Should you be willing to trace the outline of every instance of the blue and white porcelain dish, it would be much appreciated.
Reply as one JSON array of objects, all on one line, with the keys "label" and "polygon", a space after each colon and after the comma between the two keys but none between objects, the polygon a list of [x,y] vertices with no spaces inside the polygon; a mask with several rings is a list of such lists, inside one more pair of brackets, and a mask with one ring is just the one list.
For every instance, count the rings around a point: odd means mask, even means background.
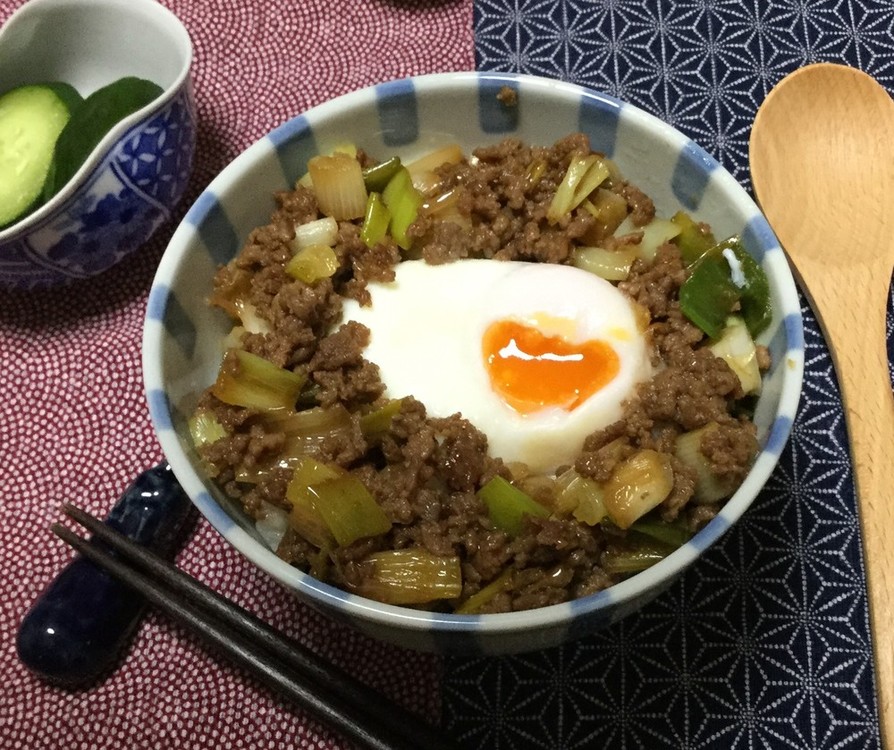
[{"label": "blue and white porcelain dish", "polygon": [[[337,98],[285,123],[237,157],[195,202],[174,234],[160,264],[149,298],[144,334],[143,367],[151,417],[166,456],[177,477],[198,508],[228,542],[307,603],[378,638],[414,648],[445,653],[511,653],[552,646],[618,621],[662,592],[745,512],[768,478],[789,435],[799,399],[804,360],[804,345],[798,296],[787,261],[773,233],[747,192],[700,147],[657,118],[611,97],[559,81],[521,75],[471,72],[430,75],[386,83]],[[687,544],[651,568],[600,593],[565,604],[525,612],[472,616],[438,614],[382,604],[355,596],[318,581],[280,560],[261,540],[246,515],[202,476],[185,424],[200,392],[214,381],[222,353],[222,340],[231,325],[224,315],[205,304],[215,269],[236,254],[252,228],[267,222],[274,205],[273,192],[292,187],[312,155],[349,141],[382,158],[396,153],[409,159],[446,142],[458,142],[466,151],[511,136],[544,146],[578,129],[589,134],[593,147],[613,157],[626,177],[652,197],[660,216],[684,209],[711,223],[718,237],[741,233],[747,250],[760,261],[770,280],[774,320],[759,340],[770,348],[773,364],[766,377],[755,417],[762,449],[748,477],[717,517]],[[505,86],[515,90],[518,103],[508,108],[495,98]]]},{"label": "blue and white porcelain dish", "polygon": [[0,92],[23,84],[57,80],[72,84],[83,96],[123,76],[135,76],[152,80],[164,89],[162,96],[120,122],[105,136],[69,183],[45,204],[19,222],[0,230],[0,286],[25,289],[53,286],[99,274],[144,244],[161,224],[170,218],[190,178],[195,142],[195,108],[189,74],[193,52],[188,32],[174,15],[155,0],[31,0],[14,13],[0,31]]}]

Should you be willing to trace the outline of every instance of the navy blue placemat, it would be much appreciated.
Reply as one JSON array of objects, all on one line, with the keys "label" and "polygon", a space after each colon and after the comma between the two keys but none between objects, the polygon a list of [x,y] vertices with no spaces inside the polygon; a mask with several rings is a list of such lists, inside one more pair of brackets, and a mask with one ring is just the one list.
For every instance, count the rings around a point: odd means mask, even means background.
[{"label": "navy blue placemat", "polygon": [[[743,519],[661,598],[613,628],[567,646],[521,656],[446,660],[444,683],[444,720],[466,747],[493,750],[536,748],[735,748],[872,749],[880,747],[861,543],[840,395],[827,346],[804,299],[806,366],[803,396],[792,437],[766,489]],[[758,106],[779,78],[805,64],[825,59],[860,67],[894,90],[894,7],[883,2],[832,1],[702,0],[690,2],[610,0],[475,0],[476,63],[481,70],[522,72],[565,79],[613,94],[652,112],[701,143],[748,188],[748,135]],[[888,358],[894,358],[891,309],[889,305]]]}]

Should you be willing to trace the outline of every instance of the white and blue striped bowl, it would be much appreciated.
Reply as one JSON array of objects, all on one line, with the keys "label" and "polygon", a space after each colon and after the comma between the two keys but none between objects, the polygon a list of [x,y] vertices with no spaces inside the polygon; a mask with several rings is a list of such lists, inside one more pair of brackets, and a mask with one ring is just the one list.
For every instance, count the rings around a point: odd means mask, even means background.
[{"label": "white and blue striped bowl", "polygon": [[[555,645],[618,621],[662,592],[745,512],[771,473],[792,427],[801,388],[804,347],[799,301],[787,261],[765,219],[743,188],[703,149],[660,120],[614,98],[558,81],[509,74],[451,73],[389,82],[337,98],[285,123],[243,153],[217,177],[195,203],[175,233],[162,260],[148,302],[143,359],[150,413],[168,461],[198,508],[227,541],[307,603],[378,638],[415,648],[446,653],[511,653]],[[283,562],[266,547],[240,509],[201,475],[185,422],[200,392],[214,380],[221,356],[221,341],[231,325],[224,315],[206,305],[214,269],[234,256],[253,227],[266,223],[274,205],[272,193],[293,186],[311,156],[350,141],[383,159],[396,153],[410,158],[444,142],[457,141],[468,150],[510,136],[545,145],[578,129],[589,134],[593,147],[615,158],[624,174],[653,198],[661,216],[683,209],[710,223],[718,236],[741,234],[748,251],[760,262],[769,276],[775,318],[760,340],[769,346],[773,361],[755,414],[762,451],[744,483],[712,522],[681,548],[651,568],[604,591],[572,602],[526,612],[475,616],[445,615],[382,604],[337,590]],[[518,91],[517,107],[505,107],[495,96],[505,85]]]}]

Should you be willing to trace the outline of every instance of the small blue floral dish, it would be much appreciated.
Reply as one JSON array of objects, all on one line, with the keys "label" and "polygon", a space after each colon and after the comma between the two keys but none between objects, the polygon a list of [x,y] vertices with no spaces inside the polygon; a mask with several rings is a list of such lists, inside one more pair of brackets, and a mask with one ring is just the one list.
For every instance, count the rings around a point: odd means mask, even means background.
[{"label": "small blue floral dish", "polygon": [[143,245],[163,222],[170,219],[191,175],[195,142],[195,109],[189,72],[193,53],[189,35],[178,19],[156,0],[30,0],[8,19],[0,31],[0,93],[21,85],[57,80],[72,84],[83,96],[124,76],[134,76],[156,82],[164,91],[156,100],[120,121],[103,138],[70,181],[54,197],[21,220],[0,230],[0,285],[10,289],[31,289],[56,286],[100,274]]}]

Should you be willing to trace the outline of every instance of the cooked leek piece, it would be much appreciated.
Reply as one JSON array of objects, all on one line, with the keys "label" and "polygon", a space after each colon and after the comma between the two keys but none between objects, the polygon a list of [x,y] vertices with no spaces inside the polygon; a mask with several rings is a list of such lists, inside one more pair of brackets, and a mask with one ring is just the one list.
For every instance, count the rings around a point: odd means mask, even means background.
[{"label": "cooked leek piece", "polygon": [[709,346],[710,350],[717,356],[724,360],[738,377],[745,394],[759,394],[761,390],[761,376],[755,344],[743,319],[738,316],[729,316],[719,339]]},{"label": "cooked leek piece", "polygon": [[582,202],[582,207],[590,213],[597,221],[597,232],[600,237],[607,237],[613,235],[627,216],[627,202],[624,197],[610,190],[603,188],[598,188],[593,195],[592,199],[588,199]]},{"label": "cooked leek piece", "polygon": [[304,457],[301,461],[297,463],[294,469],[292,477],[292,483],[297,487],[307,487],[329,481],[341,476],[343,472],[337,467],[330,465],[311,457]]},{"label": "cooked leek piece", "polygon": [[271,330],[268,321],[258,315],[256,308],[249,300],[251,289],[251,276],[245,271],[236,271],[233,275],[233,281],[223,289],[216,289],[209,299],[210,304],[218,306],[240,322],[245,330],[251,333],[267,333]]},{"label": "cooked leek piece", "polygon": [[423,194],[427,194],[436,188],[440,183],[440,179],[437,175],[436,170],[446,164],[454,165],[460,163],[464,157],[462,149],[458,144],[452,143],[441,147],[413,161],[406,164],[407,168],[414,186]]},{"label": "cooked leek piece", "polygon": [[590,478],[581,476],[574,469],[570,469],[557,479],[559,487],[556,503],[557,510],[572,514],[577,520],[590,526],[594,526],[603,520],[607,512],[604,499],[605,491],[603,485]]},{"label": "cooked leek piece", "polygon": [[309,485],[308,492],[313,498],[313,505],[322,517],[339,546],[347,546],[362,538],[377,536],[388,532],[391,527],[391,521],[361,481],[354,476],[342,475],[326,481]]},{"label": "cooked leek piece", "polygon": [[671,523],[654,520],[639,519],[631,525],[629,530],[648,537],[653,540],[674,549],[684,545],[692,536],[691,532],[681,523]]},{"label": "cooked leek piece", "polygon": [[371,248],[383,240],[387,235],[391,219],[391,213],[384,203],[381,194],[377,192],[370,192],[368,198],[360,233],[360,238],[366,246]]},{"label": "cooked leek piece", "polygon": [[330,569],[332,568],[331,554],[335,546],[334,542],[319,548],[316,552],[308,555],[309,567],[309,573],[318,580],[323,581],[328,579]]},{"label": "cooked leek piece", "polygon": [[524,516],[546,517],[550,516],[550,511],[532,498],[499,476],[496,476],[478,490],[478,494],[487,507],[489,516],[494,526],[512,536],[518,535],[522,528]]},{"label": "cooked leek piece", "polygon": [[349,433],[352,428],[351,416],[341,404],[329,407],[314,407],[299,411],[288,409],[267,410],[259,416],[258,421],[269,434],[282,434],[284,438],[283,444],[275,454],[265,461],[247,466],[237,467],[236,478],[241,482],[256,483],[268,476],[271,471],[278,468],[293,469],[309,458],[318,455],[324,442],[340,434]]},{"label": "cooked leek piece", "polygon": [[638,247],[639,257],[646,261],[650,262],[654,259],[659,247],[677,237],[680,233],[680,227],[672,221],[657,218],[638,229],[644,233]]},{"label": "cooked leek piece", "polygon": [[402,165],[401,159],[397,155],[387,160],[367,168],[362,171],[365,184],[368,192],[382,192],[391,178],[395,175]]},{"label": "cooked leek piece", "polygon": [[678,224],[670,220],[655,218],[647,224],[639,226],[634,223],[632,215],[628,215],[615,230],[615,237],[621,237],[628,234],[637,233],[641,235],[638,245],[638,256],[649,263],[653,260],[660,246],[677,238],[681,231]]},{"label": "cooked leek piece", "polygon": [[[570,468],[557,476],[555,481],[556,485],[556,499],[554,505],[556,512],[563,515],[570,515],[576,509],[576,498],[572,495],[566,495],[565,491],[570,484],[577,478],[581,476],[574,468]],[[520,465],[527,468],[525,463]]]},{"label": "cooked leek piece", "polygon": [[544,159],[536,159],[528,165],[525,176],[525,190],[530,190],[538,185],[541,181],[546,170],[547,165]]},{"label": "cooked leek piece", "polygon": [[312,452],[320,443],[336,434],[350,429],[351,419],[349,412],[344,406],[339,404],[327,407],[313,407],[299,411],[281,410],[265,412],[259,419],[269,431],[283,433],[286,438],[287,446],[292,449],[302,449],[307,452]]},{"label": "cooked leek piece", "polygon": [[336,478],[339,474],[331,468],[319,462],[308,459],[298,464],[287,487],[286,498],[292,505],[289,515],[289,525],[308,542],[321,549],[334,547],[335,539],[326,522],[316,505],[316,495],[310,491],[310,487],[323,481]]},{"label": "cooked leek piece", "polygon": [[643,540],[639,540],[635,543],[615,543],[606,548],[601,558],[601,565],[606,572],[612,575],[621,575],[637,573],[650,567],[665,558],[673,549],[657,542]]},{"label": "cooked leek piece", "polygon": [[322,213],[338,221],[359,218],[363,216],[367,200],[367,193],[360,164],[357,159],[343,153],[336,152],[329,156],[322,155],[313,157],[308,164],[308,169],[318,204]]},{"label": "cooked leek piece", "polygon": [[627,279],[632,263],[638,256],[639,251],[637,245],[629,245],[617,250],[611,250],[599,247],[577,247],[572,250],[572,264],[576,267],[594,274],[609,281],[619,281]]},{"label": "cooked leek piece", "polygon": [[550,509],[554,508],[557,488],[555,478],[543,474],[531,473],[530,474],[517,480],[513,474],[513,482],[516,487],[540,504]]},{"label": "cooked leek piece", "polygon": [[429,214],[440,218],[443,214],[454,213],[458,202],[459,192],[455,187],[445,192],[425,200],[423,205]]},{"label": "cooked leek piece", "polygon": [[[355,160],[357,157],[358,151],[356,145],[352,143],[346,143],[337,145],[326,152],[330,155],[337,154],[347,155]],[[313,182],[309,172],[305,172],[296,182],[296,187],[304,187],[313,190]]]},{"label": "cooked leek piece", "polygon": [[240,349],[229,349],[225,355],[216,381],[211,388],[213,395],[227,404],[262,410],[273,409],[292,409],[306,380],[305,376],[282,368],[259,356]]},{"label": "cooked leek piece", "polygon": [[297,252],[285,267],[286,272],[295,279],[311,284],[321,279],[333,276],[339,267],[338,259],[332,247],[325,245],[320,244],[306,246]]},{"label": "cooked leek piece", "polygon": [[261,505],[260,512],[255,522],[255,529],[269,548],[275,551],[279,546],[285,533],[289,526],[289,514],[281,508],[264,501]]},{"label": "cooked leek piece", "polygon": [[455,614],[476,614],[499,594],[512,588],[514,580],[514,571],[510,568],[503,571],[499,576],[467,599],[455,610]]},{"label": "cooked leek piece", "polygon": [[255,307],[243,298],[234,300],[234,305],[243,328],[249,333],[256,333],[265,334],[271,332],[271,327],[267,320],[258,315]]},{"label": "cooked leek piece", "polygon": [[324,519],[315,506],[314,499],[309,493],[296,491],[287,493],[287,498],[292,504],[288,519],[289,526],[311,544],[320,549],[334,546],[335,540]]},{"label": "cooked leek piece", "polygon": [[373,439],[379,437],[387,431],[391,426],[394,417],[400,413],[403,403],[402,399],[394,399],[388,401],[382,406],[360,417],[360,427],[363,434],[366,439]]},{"label": "cooked leek piece", "polygon": [[680,232],[674,240],[678,247],[684,262],[689,266],[693,263],[716,244],[716,240],[711,232],[705,225],[697,223],[685,212],[679,211],[670,220],[680,228]]},{"label": "cooked leek piece", "polygon": [[422,207],[429,216],[436,217],[438,221],[457,224],[467,229],[471,229],[472,224],[470,216],[461,212],[459,200],[459,191],[455,188],[428,199],[423,203]]},{"label": "cooked leek piece", "polygon": [[675,454],[678,459],[693,469],[696,475],[696,482],[694,490],[693,501],[700,504],[710,504],[715,503],[729,496],[736,488],[735,480],[718,476],[712,469],[710,461],[706,458],[701,449],[702,439],[720,427],[717,423],[713,422],[701,428],[681,434],[676,438]]},{"label": "cooked leek piece", "polygon": [[573,154],[570,163],[547,211],[547,219],[552,223],[557,223],[583,202],[609,175],[609,170],[603,159],[598,154]]},{"label": "cooked leek piece", "polygon": [[233,326],[222,341],[222,350],[225,351],[229,349],[239,349],[243,348],[243,339],[248,332],[244,326]]},{"label": "cooked leek piece", "polygon": [[291,242],[293,253],[310,246],[321,245],[332,247],[336,244],[338,233],[338,224],[330,215],[326,217],[295,226],[295,236]]},{"label": "cooked leek piece", "polygon": [[641,449],[617,465],[610,478],[606,481],[604,500],[608,515],[617,526],[626,530],[639,518],[656,507],[670,495],[674,482],[673,472],[669,456],[650,449]]},{"label": "cooked leek piece", "polygon": [[622,173],[616,162],[612,159],[606,156],[603,156],[603,160],[608,170],[609,174],[607,186],[613,186],[622,183],[624,180]]},{"label": "cooked leek piece", "polygon": [[414,187],[409,171],[403,166],[389,182],[382,194],[384,204],[391,213],[390,234],[401,249],[408,250],[412,243],[408,233],[408,229],[416,219],[422,202],[421,193]]},{"label": "cooked leek piece", "polygon": [[205,445],[210,445],[227,436],[227,432],[212,411],[207,409],[200,409],[193,414],[188,421],[188,427],[194,446],[198,448]]},{"label": "cooked leek piece", "polygon": [[370,555],[361,563],[364,573],[362,581],[354,590],[358,594],[381,602],[398,605],[419,604],[440,600],[457,598],[462,593],[462,578],[459,557],[441,557],[422,549],[402,549],[377,552]]}]

